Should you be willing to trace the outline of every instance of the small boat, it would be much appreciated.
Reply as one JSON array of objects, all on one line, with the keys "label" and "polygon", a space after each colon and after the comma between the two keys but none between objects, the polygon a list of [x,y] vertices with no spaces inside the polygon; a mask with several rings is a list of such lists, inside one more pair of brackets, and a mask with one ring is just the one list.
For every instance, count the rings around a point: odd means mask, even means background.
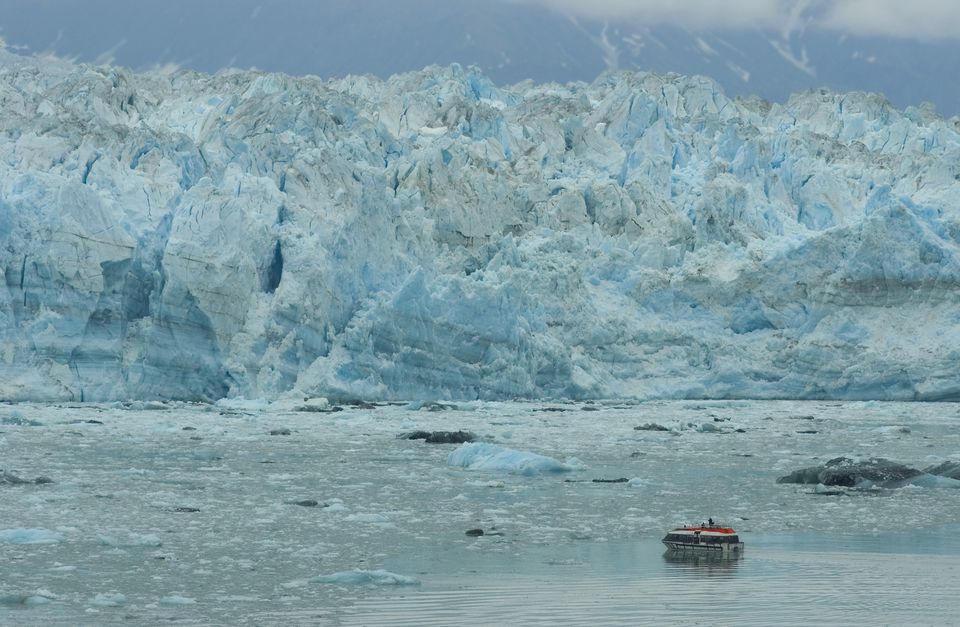
[{"label": "small boat", "polygon": [[679,552],[693,552],[699,554],[705,554],[728,555],[742,552],[744,548],[744,543],[740,541],[736,531],[730,527],[715,523],[711,519],[710,523],[697,526],[687,526],[676,528],[667,533],[662,541],[670,551]]}]

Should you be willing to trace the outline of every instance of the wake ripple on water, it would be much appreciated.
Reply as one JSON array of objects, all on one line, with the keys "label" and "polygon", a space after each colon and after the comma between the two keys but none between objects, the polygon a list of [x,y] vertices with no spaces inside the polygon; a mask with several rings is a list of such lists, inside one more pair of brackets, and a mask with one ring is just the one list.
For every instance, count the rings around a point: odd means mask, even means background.
[{"label": "wake ripple on water", "polygon": [[727,563],[660,560],[623,574],[595,572],[599,564],[542,575],[485,573],[471,578],[457,577],[455,587],[425,579],[423,589],[398,595],[366,596],[339,614],[337,624],[378,626],[523,624],[528,625],[584,624],[597,625],[650,624],[772,625],[777,624],[951,624],[954,619],[952,593],[938,582],[955,579],[960,563],[956,556],[762,550]]}]

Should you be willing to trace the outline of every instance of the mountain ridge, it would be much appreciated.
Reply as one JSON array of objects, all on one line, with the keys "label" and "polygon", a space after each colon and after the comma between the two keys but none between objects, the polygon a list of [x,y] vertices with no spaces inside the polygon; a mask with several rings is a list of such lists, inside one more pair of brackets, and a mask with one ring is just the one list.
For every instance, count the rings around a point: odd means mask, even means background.
[{"label": "mountain ridge", "polygon": [[0,33],[13,49],[71,57],[80,61],[123,65],[142,71],[156,67],[182,67],[211,73],[231,66],[329,78],[369,72],[382,78],[432,65],[477,65],[499,85],[524,81],[592,81],[605,70],[616,69],[707,75],[720,83],[728,95],[757,95],[783,104],[791,93],[823,87],[841,91],[858,90],[883,93],[900,108],[930,100],[945,116],[960,115],[960,84],[941,78],[960,74],[960,48],[955,41],[857,35],[815,27],[819,3],[797,3],[793,17],[781,27],[691,29],[667,23],[654,24],[635,19],[570,18],[560,12],[522,2],[492,1],[481,7],[463,0],[408,0],[404,2],[331,0],[322,3],[294,0],[265,4],[260,0],[235,0],[228,11],[216,0],[140,5],[107,0],[63,0],[51,4],[28,0],[0,1]]}]

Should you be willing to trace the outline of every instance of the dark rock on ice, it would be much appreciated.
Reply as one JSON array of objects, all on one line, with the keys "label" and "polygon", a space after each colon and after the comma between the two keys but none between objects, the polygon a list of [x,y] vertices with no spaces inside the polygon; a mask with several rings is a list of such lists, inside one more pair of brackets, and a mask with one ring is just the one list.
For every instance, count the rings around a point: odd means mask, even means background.
[{"label": "dark rock on ice", "polygon": [[581,406],[581,411],[598,411],[601,409],[600,408],[590,405],[586,405],[582,407]]},{"label": "dark rock on ice", "polygon": [[43,476],[38,477],[32,480],[22,478],[11,472],[0,470],[0,485],[18,486],[23,485],[41,485],[53,483],[53,480],[47,477]]},{"label": "dark rock on ice", "polygon": [[77,419],[68,422],[67,424],[82,424],[101,425],[105,424],[101,421],[92,419],[82,420],[84,419]]},{"label": "dark rock on ice", "polygon": [[815,490],[809,493],[819,496],[843,496],[847,495],[847,491],[841,488],[835,488],[831,489]]},{"label": "dark rock on ice", "polygon": [[814,484],[821,484],[828,486],[857,487],[867,483],[887,487],[897,487],[922,474],[919,470],[882,458],[873,458],[861,461],[840,457],[831,460],[820,466],[801,469],[777,479],[777,483]]},{"label": "dark rock on ice", "polygon": [[343,407],[337,405],[327,406],[316,404],[309,404],[293,407],[294,411],[301,412],[326,413],[334,413],[343,411]]},{"label": "dark rock on ice", "polygon": [[179,513],[195,513],[200,512],[200,508],[190,507],[177,507],[172,511]]},{"label": "dark rock on ice", "polygon": [[592,479],[591,482],[594,483],[627,483],[629,480],[626,478],[607,479],[601,478],[596,479]]},{"label": "dark rock on ice", "polygon": [[302,499],[304,500],[289,501],[285,502],[288,504],[295,505],[303,507],[316,507],[319,505],[318,501],[311,499]]},{"label": "dark rock on ice", "polygon": [[816,434],[820,432],[816,430],[815,430],[800,430],[795,432],[798,434]]},{"label": "dark rock on ice", "polygon": [[929,474],[960,480],[960,462],[946,461],[942,463],[927,468],[923,471]]},{"label": "dark rock on ice", "polygon": [[284,436],[291,435],[291,430],[286,428],[280,428],[278,429],[274,429],[269,432],[269,435],[274,436]]},{"label": "dark rock on ice", "polygon": [[436,431],[432,432],[422,431],[416,431],[400,434],[397,438],[411,440],[423,440],[427,443],[438,444],[461,444],[475,441],[476,436],[469,432],[460,430],[458,431]]},{"label": "dark rock on ice", "polygon": [[211,462],[222,461],[223,457],[219,452],[212,450],[197,450],[189,455],[189,459],[200,461],[207,461]]},{"label": "dark rock on ice", "polygon": [[181,429],[184,431],[196,431],[196,428],[191,426],[186,426]]},{"label": "dark rock on ice", "polygon": [[465,531],[465,535],[472,537],[477,537],[485,535],[484,529],[472,529]]},{"label": "dark rock on ice", "polygon": [[377,409],[378,405],[369,402],[357,400],[353,400],[351,401],[344,401],[343,404],[348,406],[354,409],[359,409],[370,410]]},{"label": "dark rock on ice", "polygon": [[0,475],[0,484],[11,485],[23,485],[31,482],[30,481],[23,479],[12,473],[4,471]]},{"label": "dark rock on ice", "polygon": [[449,403],[445,403],[434,401],[424,401],[420,402],[410,403],[407,408],[415,411],[424,410],[432,412],[455,410],[459,409],[457,405]]},{"label": "dark rock on ice", "polygon": [[667,427],[654,423],[645,423],[645,424],[634,427],[634,430],[643,431],[670,431]]},{"label": "dark rock on ice", "polygon": [[426,440],[426,438],[430,437],[431,433],[426,431],[418,430],[416,431],[402,433],[397,436],[398,439],[414,440],[421,439]]},{"label": "dark rock on ice", "polygon": [[25,418],[20,412],[15,412],[11,415],[0,419],[0,424],[8,426],[28,426],[30,427],[43,426],[41,422],[34,420]]}]

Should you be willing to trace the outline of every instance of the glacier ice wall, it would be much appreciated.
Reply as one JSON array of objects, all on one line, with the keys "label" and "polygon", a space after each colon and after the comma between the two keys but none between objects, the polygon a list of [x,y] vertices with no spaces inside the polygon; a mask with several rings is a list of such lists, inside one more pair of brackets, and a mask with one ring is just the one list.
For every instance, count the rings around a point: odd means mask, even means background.
[{"label": "glacier ice wall", "polygon": [[960,123],[919,108],[897,111],[878,95],[817,91],[794,96],[785,104],[727,97],[708,78],[630,73],[606,75],[593,84],[496,86],[478,72],[453,66],[380,79],[355,76],[330,81],[253,72],[150,74],[0,53],[0,400],[271,397],[294,391],[340,398],[707,397],[891,399],[960,399]]}]

